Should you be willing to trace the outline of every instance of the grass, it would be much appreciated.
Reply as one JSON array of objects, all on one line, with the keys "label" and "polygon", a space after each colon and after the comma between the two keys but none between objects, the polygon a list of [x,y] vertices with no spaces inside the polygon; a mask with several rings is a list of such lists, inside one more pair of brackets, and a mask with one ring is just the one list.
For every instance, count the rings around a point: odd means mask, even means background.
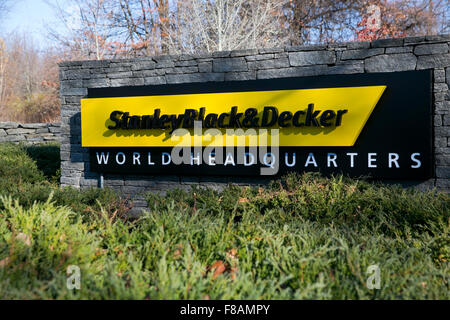
[{"label": "grass", "polygon": [[[189,191],[173,190],[164,195],[148,194],[149,211],[138,219],[131,221],[126,218],[127,204],[111,190],[60,188],[57,183],[57,168],[43,172],[39,163],[58,161],[55,151],[53,161],[48,153],[35,149],[31,152],[24,146],[0,145],[0,298],[5,299],[310,299],[448,299],[449,285],[450,232],[449,223],[450,202],[448,194],[401,189],[397,186],[387,186],[339,177],[325,178],[315,174],[289,175],[263,188],[230,186],[221,192],[197,188]],[[68,290],[67,285],[67,267],[76,264],[81,270],[81,290]],[[368,268],[378,264],[380,272],[380,290],[367,288]]]}]

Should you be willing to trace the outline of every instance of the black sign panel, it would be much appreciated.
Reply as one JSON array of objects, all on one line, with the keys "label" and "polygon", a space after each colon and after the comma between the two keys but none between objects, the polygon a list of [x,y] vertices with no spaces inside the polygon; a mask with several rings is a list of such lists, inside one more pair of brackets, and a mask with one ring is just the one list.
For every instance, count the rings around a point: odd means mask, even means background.
[{"label": "black sign panel", "polygon": [[[132,87],[88,89],[88,98],[122,97],[196,93],[235,92],[348,87],[387,85],[386,89],[360,134],[354,146],[350,147],[283,147],[267,150],[244,148],[223,149],[220,162],[220,151],[208,157],[201,155],[199,164],[197,150],[189,150],[191,160],[177,165],[170,156],[172,147],[146,147],[90,148],[90,169],[95,172],[130,174],[153,174],[251,176],[261,176],[261,168],[271,166],[275,168],[275,175],[285,174],[290,171],[319,171],[325,174],[340,173],[354,177],[366,176],[378,179],[413,180],[429,179],[433,174],[431,84],[432,74],[430,70],[404,72],[322,76],[246,81],[218,82]],[[245,159],[245,163],[238,162]]]}]

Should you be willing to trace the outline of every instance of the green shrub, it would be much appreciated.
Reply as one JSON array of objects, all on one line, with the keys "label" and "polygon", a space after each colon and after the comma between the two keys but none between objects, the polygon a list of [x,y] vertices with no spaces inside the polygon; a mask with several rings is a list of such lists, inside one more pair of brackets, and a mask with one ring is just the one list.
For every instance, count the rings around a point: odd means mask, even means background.
[{"label": "green shrub", "polygon": [[[47,201],[51,194],[56,205],[66,206],[71,208],[75,212],[80,214],[87,218],[91,215],[98,215],[102,208],[112,215],[117,210],[115,214],[118,217],[122,217],[130,209],[130,205],[120,198],[118,194],[112,190],[107,188],[103,189],[91,188],[80,190],[70,187],[62,188],[58,185],[60,160],[59,149],[59,144],[46,144],[33,146],[29,146],[10,144],[0,144],[0,195],[9,196],[18,201],[18,204],[26,208],[30,207],[36,202],[42,203]],[[0,209],[3,207],[0,202]]]},{"label": "green shrub", "polygon": [[[154,197],[150,211],[134,222],[114,218],[104,209],[87,219],[67,208],[56,205],[51,201],[36,203],[26,209],[7,198],[3,199],[0,223],[0,298],[121,299],[331,299],[446,299],[449,289],[448,270],[450,227],[448,221],[428,222],[430,226],[387,236],[381,227],[377,229],[357,223],[326,223],[291,214],[281,209],[270,209],[264,214],[245,209],[241,210],[241,218],[237,223],[233,214],[219,208],[215,214],[200,208],[196,210],[169,197]],[[69,264],[80,267],[82,274],[81,290],[68,290],[66,286],[66,271]],[[378,264],[381,272],[381,289],[373,290],[366,288],[367,267]],[[218,273],[213,266],[224,266]],[[237,202],[247,206],[251,202],[247,202]]]},{"label": "green shrub", "polygon": [[116,218],[125,218],[126,214],[131,208],[131,204],[126,199],[122,199],[116,191],[108,188],[101,189],[97,188],[89,188],[80,190],[70,187],[66,187],[61,189],[57,189],[53,197],[55,204],[62,206],[66,206],[70,208],[75,212],[79,213],[84,219],[89,219],[90,217],[99,215],[104,211],[108,216]]},{"label": "green shrub", "polygon": [[35,161],[38,169],[43,173],[46,178],[50,180],[55,182],[59,181],[60,177],[60,150],[59,143],[49,143],[47,144],[27,146],[26,145],[25,150],[29,157]]},{"label": "green shrub", "polygon": [[[1,298],[42,298],[49,295],[56,297],[67,294],[70,298],[70,292],[65,288],[63,280],[67,266],[74,264],[84,267],[89,265],[96,266],[96,249],[99,244],[95,233],[89,232],[89,225],[83,224],[80,218],[68,208],[55,206],[48,202],[34,204],[27,209],[23,209],[18,203],[3,197],[1,199],[3,207],[0,223],[0,276]],[[57,280],[57,290],[52,290],[50,284]],[[49,288],[42,292],[37,289],[43,287]],[[20,291],[26,288],[30,289],[28,292]]]},{"label": "green shrub", "polygon": [[29,157],[25,151],[25,147],[21,145],[16,145],[7,143],[9,144],[0,144],[0,187],[10,189],[23,183],[38,183],[44,181],[44,176],[37,166],[35,162]]},{"label": "green shrub", "polygon": [[[44,175],[41,171],[52,158],[35,149],[27,153],[23,146],[0,145],[0,254],[0,299],[26,298],[37,299],[330,299],[447,299],[450,288],[448,273],[450,254],[450,200],[448,194],[413,190],[339,177],[326,178],[316,174],[290,174],[263,187],[242,187],[231,185],[220,191],[197,187],[189,191],[171,190],[165,195],[148,194],[147,198],[149,206],[148,212],[135,221],[125,219],[130,205],[112,190],[62,188],[51,178],[55,174],[51,170]],[[81,268],[81,290],[69,290],[66,285],[68,265],[75,265]],[[374,264],[380,267],[381,287],[378,291],[367,288],[367,268]]]},{"label": "green shrub", "polygon": [[438,193],[434,191],[422,192],[417,190],[371,183],[359,180],[344,178],[342,176],[327,178],[314,173],[300,174],[291,174],[272,182],[268,187],[239,187],[231,184],[221,192],[206,188],[194,188],[189,192],[178,190],[169,191],[165,197],[150,194],[148,198],[149,206],[158,211],[165,206],[167,201],[173,201],[180,210],[187,208],[187,212],[202,212],[206,214],[214,214],[223,213],[228,219],[232,214],[235,220],[239,222],[244,212],[249,212],[260,218],[268,213],[276,212],[286,217],[299,218],[324,224],[335,224],[356,225],[374,230],[382,229],[386,235],[393,235],[422,229],[431,225],[448,222],[450,214],[450,204],[448,194]]}]

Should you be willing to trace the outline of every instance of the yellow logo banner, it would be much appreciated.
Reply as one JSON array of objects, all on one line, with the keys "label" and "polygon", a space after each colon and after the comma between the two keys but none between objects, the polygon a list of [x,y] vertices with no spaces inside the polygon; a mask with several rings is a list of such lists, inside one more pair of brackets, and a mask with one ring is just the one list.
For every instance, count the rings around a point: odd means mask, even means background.
[{"label": "yellow logo banner", "polygon": [[[178,145],[184,137],[184,145],[223,146],[254,146],[271,145],[271,137],[276,134],[279,146],[353,146],[387,86],[363,86],[356,87],[240,92],[192,94],[105,98],[93,98],[81,99],[82,147],[169,147]],[[201,125],[200,131],[194,128],[194,122]],[[238,139],[242,135],[246,135],[247,139]]]}]

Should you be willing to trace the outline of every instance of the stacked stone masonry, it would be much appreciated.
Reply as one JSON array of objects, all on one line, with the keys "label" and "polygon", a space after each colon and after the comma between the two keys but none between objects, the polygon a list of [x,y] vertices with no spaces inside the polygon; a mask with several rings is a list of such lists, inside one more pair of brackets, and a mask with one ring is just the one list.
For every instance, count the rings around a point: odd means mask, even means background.
[{"label": "stacked stone masonry", "polygon": [[32,144],[38,144],[47,142],[51,142],[60,141],[61,125],[60,123],[31,123],[23,124],[15,122],[0,122],[0,143],[5,142],[19,143]]},{"label": "stacked stone masonry", "polygon": [[[434,125],[435,177],[429,181],[421,182],[420,186],[425,188],[436,187],[441,190],[450,190],[450,47],[450,35],[423,36],[400,39],[386,39],[369,42],[336,43],[327,45],[293,46],[282,48],[229,51],[190,55],[143,57],[138,59],[68,62],[60,63],[61,97],[61,127],[62,131],[61,144],[62,175],[61,180],[62,185],[71,185],[77,187],[97,186],[99,178],[97,174],[90,172],[88,150],[81,147],[80,116],[80,98],[87,96],[87,88],[153,85],[196,82],[249,80],[322,75],[388,72],[429,69],[433,69],[433,105]],[[133,196],[145,191],[164,191],[170,188],[188,188],[194,184],[199,184],[220,187],[230,182],[245,184],[264,183],[259,179],[167,176],[140,177],[136,176],[104,175],[104,185],[117,189],[127,195]]]}]

